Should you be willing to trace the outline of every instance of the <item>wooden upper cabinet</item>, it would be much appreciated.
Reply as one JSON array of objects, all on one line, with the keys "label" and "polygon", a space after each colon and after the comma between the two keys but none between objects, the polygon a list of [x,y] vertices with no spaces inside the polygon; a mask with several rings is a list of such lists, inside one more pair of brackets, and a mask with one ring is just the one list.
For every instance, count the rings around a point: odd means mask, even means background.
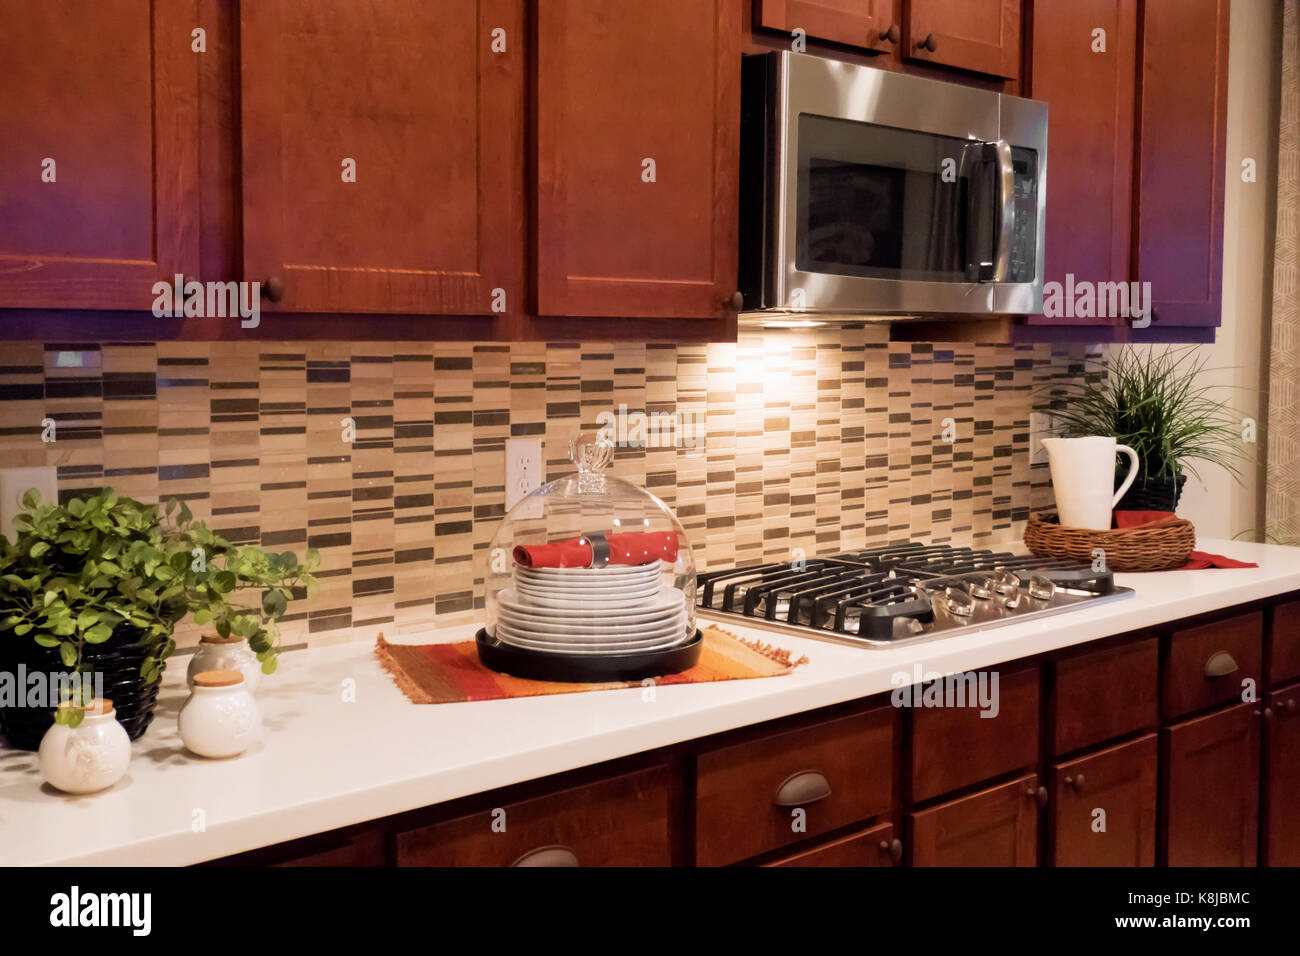
[{"label": "wooden upper cabinet", "polygon": [[[1037,0],[1032,15],[1032,64],[1030,96],[1049,104],[1049,134],[1050,174],[1048,183],[1044,281],[1065,284],[1069,273],[1079,282],[1129,282],[1132,205],[1132,165],[1136,86],[1137,0],[1080,0],[1066,4]],[[1053,317],[1033,316],[1030,322],[1079,325],[1111,325],[1124,319],[1092,316]]]},{"label": "wooden upper cabinet", "polygon": [[903,32],[904,55],[910,59],[945,65],[1010,79],[1018,79],[1020,75],[1021,45],[1021,0],[906,0],[905,28]]},{"label": "wooden upper cabinet", "polygon": [[259,0],[240,4],[240,66],[242,145],[243,279],[279,282],[282,309],[295,311],[478,314],[517,310],[525,294],[522,267],[525,244],[523,181],[526,36],[522,0],[396,0],[363,4],[321,4],[312,0]]},{"label": "wooden upper cabinet", "polygon": [[198,68],[190,34],[197,20],[194,0],[155,3],[145,0],[0,0],[0,68],[4,86],[0,111],[0,308],[151,309],[155,282],[194,272],[198,264]]},{"label": "wooden upper cabinet", "polygon": [[1164,852],[1162,863],[1171,866],[1251,866],[1256,865],[1260,774],[1260,703],[1244,703],[1172,726],[1162,731],[1162,747]]},{"label": "wooden upper cabinet", "polygon": [[537,226],[538,314],[551,316],[717,317],[729,306],[737,284],[737,184],[739,155],[740,7],[731,0],[645,0],[632,4],[610,4],[604,0],[547,0],[537,6]]},{"label": "wooden upper cabinet", "polygon": [[1152,321],[1160,326],[1214,326],[1220,323],[1221,303],[1228,63],[1229,0],[1148,0],[1143,4],[1135,235],[1135,280],[1151,283]]},{"label": "wooden upper cabinet", "polygon": [[789,33],[800,28],[809,37],[881,52],[892,52],[901,42],[901,23],[897,15],[899,0],[759,0],[756,22],[763,27]]}]

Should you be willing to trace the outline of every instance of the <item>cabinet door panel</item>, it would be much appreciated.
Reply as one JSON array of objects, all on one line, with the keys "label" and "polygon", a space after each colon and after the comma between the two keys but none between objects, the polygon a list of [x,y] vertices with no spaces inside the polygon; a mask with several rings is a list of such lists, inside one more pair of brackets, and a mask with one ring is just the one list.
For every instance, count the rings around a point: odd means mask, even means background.
[{"label": "cabinet door panel", "polygon": [[1300,866],[1300,683],[1277,691],[1269,697],[1271,713],[1266,733],[1267,770],[1264,801],[1265,825],[1263,844],[1264,862],[1271,866]]},{"label": "cabinet door panel", "polygon": [[198,265],[198,196],[197,55],[190,50],[190,32],[196,20],[194,0],[159,3],[139,0],[0,0],[0,54],[5,88],[0,107],[0,307],[149,310],[155,299],[153,283],[182,274],[194,275]]},{"label": "cabinet door panel", "polygon": [[892,26],[902,27],[895,18],[895,0],[760,0],[757,21],[761,26],[786,32],[801,29],[810,37],[872,50],[891,51],[895,45],[885,36]]},{"label": "cabinet door panel", "polygon": [[901,844],[895,846],[894,826],[890,823],[883,823],[873,827],[832,840],[824,844],[763,864],[768,867],[888,867],[897,865],[890,854],[901,851]]},{"label": "cabinet door panel", "polygon": [[649,0],[620,6],[617,17],[603,0],[549,0],[538,8],[537,124],[538,156],[538,313],[545,316],[719,317],[736,284],[738,142],[739,138],[739,5],[728,0]]},{"label": "cabinet door panel", "polygon": [[1260,759],[1259,703],[1245,703],[1173,726],[1162,731],[1164,787],[1165,864],[1172,866],[1254,866],[1257,859],[1258,807]]},{"label": "cabinet door panel", "polygon": [[1158,748],[1156,734],[1148,734],[1136,740],[1054,766],[1051,781],[1052,864],[1058,866],[1154,866],[1156,852],[1157,772]]},{"label": "cabinet door panel", "polygon": [[1017,780],[939,805],[929,809],[909,814],[911,854],[910,860],[913,866],[1036,866],[1037,859],[1038,804],[1035,795],[1039,784],[1037,774],[1028,774]]},{"label": "cabinet door panel", "polygon": [[[905,55],[910,58],[1012,79],[1020,77],[1021,0],[908,0],[904,35]],[[933,43],[933,52],[924,45],[928,38]]]},{"label": "cabinet door panel", "polygon": [[[1033,63],[1030,95],[1049,104],[1050,171],[1046,228],[1044,281],[1065,284],[1067,274],[1086,282],[1128,282],[1132,207],[1132,162],[1136,77],[1137,0],[1081,0],[1067,4],[1036,0],[1032,28]],[[1050,318],[1031,316],[1031,323],[1110,325],[1123,319],[1079,316]],[[1094,51],[1093,29],[1105,30],[1105,51]]]},{"label": "cabinet door panel", "polygon": [[1272,686],[1300,678],[1300,602],[1292,601],[1277,606],[1273,609],[1271,630],[1268,643],[1268,680]]},{"label": "cabinet door panel", "polygon": [[1229,0],[1147,0],[1143,3],[1139,126],[1135,280],[1151,283],[1153,322],[1161,326],[1214,326],[1220,323],[1226,128]]},{"label": "cabinet door panel", "polygon": [[[242,186],[244,279],[281,278],[284,292],[279,308],[292,311],[490,314],[496,289],[505,290],[505,309],[514,309],[523,298],[523,110],[525,75],[522,0],[387,0],[383,4],[323,5],[307,0],[264,0],[241,4]],[[504,30],[505,52],[493,51],[495,29]]]}]

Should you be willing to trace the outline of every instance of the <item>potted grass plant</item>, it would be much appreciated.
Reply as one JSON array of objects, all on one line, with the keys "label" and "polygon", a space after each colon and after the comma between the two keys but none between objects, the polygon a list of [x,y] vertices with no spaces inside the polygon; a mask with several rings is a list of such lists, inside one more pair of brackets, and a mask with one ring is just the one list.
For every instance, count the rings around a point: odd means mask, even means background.
[{"label": "potted grass plant", "polygon": [[[1239,478],[1238,462],[1241,454],[1241,421],[1217,395],[1218,386],[1204,382],[1205,362],[1194,347],[1151,350],[1124,345],[1077,383],[1054,384],[1039,409],[1049,414],[1064,437],[1109,436],[1134,449],[1139,459],[1138,475],[1115,509],[1138,511],[1175,511],[1188,475],[1198,476],[1197,463],[1214,463]],[[1125,476],[1121,468],[1115,479],[1117,489]]]},{"label": "potted grass plant", "polygon": [[[245,637],[267,674],[275,670],[278,627],[290,600],[313,589],[318,555],[310,550],[302,562],[292,552],[271,553],[254,546],[235,546],[197,521],[184,503],[170,499],[163,509],[120,496],[108,489],[58,505],[42,502],[33,490],[24,497],[15,541],[0,535],[0,672],[51,675],[80,675],[75,692],[87,700],[98,676],[103,694],[113,700],[119,719],[133,740],[143,734],[152,719],[159,681],[174,649],[173,628],[188,615],[199,625],[210,624],[221,637]],[[56,717],[57,699],[38,706],[26,699],[0,701],[0,728],[12,746],[33,750]],[[82,711],[67,706],[57,711],[58,720],[77,723]]]}]

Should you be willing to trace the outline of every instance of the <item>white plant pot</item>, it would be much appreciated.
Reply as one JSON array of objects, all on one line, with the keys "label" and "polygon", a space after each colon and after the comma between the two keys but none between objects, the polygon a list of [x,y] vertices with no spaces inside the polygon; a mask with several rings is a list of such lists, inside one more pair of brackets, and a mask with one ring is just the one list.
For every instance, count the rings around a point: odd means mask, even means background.
[{"label": "white plant pot", "polygon": [[251,694],[256,693],[263,676],[261,665],[245,638],[239,637],[223,638],[213,634],[205,634],[187,667],[187,684],[192,690],[194,686],[194,675],[204,671],[227,670],[237,670],[244,676],[244,689]]},{"label": "white plant pot", "polygon": [[41,774],[50,785],[65,792],[82,794],[100,791],[112,786],[125,775],[131,756],[131,745],[127,732],[117,720],[110,700],[96,700],[86,707],[82,721],[76,728],[56,723],[45,734],[39,746],[38,759]]},{"label": "white plant pot", "polygon": [[200,756],[215,758],[233,757],[243,753],[260,738],[261,722],[256,702],[245,686],[242,674],[236,670],[203,671],[195,676],[192,692],[178,714],[178,727],[181,738],[187,748]]}]

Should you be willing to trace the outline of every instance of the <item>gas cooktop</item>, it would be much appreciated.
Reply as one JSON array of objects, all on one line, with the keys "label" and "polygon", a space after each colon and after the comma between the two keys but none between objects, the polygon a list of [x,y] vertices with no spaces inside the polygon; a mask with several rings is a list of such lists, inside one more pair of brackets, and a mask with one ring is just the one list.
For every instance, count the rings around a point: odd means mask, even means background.
[{"label": "gas cooktop", "polygon": [[702,617],[738,620],[813,638],[863,646],[893,646],[1042,617],[1132,596],[1133,589],[1115,585],[1110,571],[1097,571],[1087,562],[940,545],[910,543],[797,561],[699,573],[696,599]]}]

